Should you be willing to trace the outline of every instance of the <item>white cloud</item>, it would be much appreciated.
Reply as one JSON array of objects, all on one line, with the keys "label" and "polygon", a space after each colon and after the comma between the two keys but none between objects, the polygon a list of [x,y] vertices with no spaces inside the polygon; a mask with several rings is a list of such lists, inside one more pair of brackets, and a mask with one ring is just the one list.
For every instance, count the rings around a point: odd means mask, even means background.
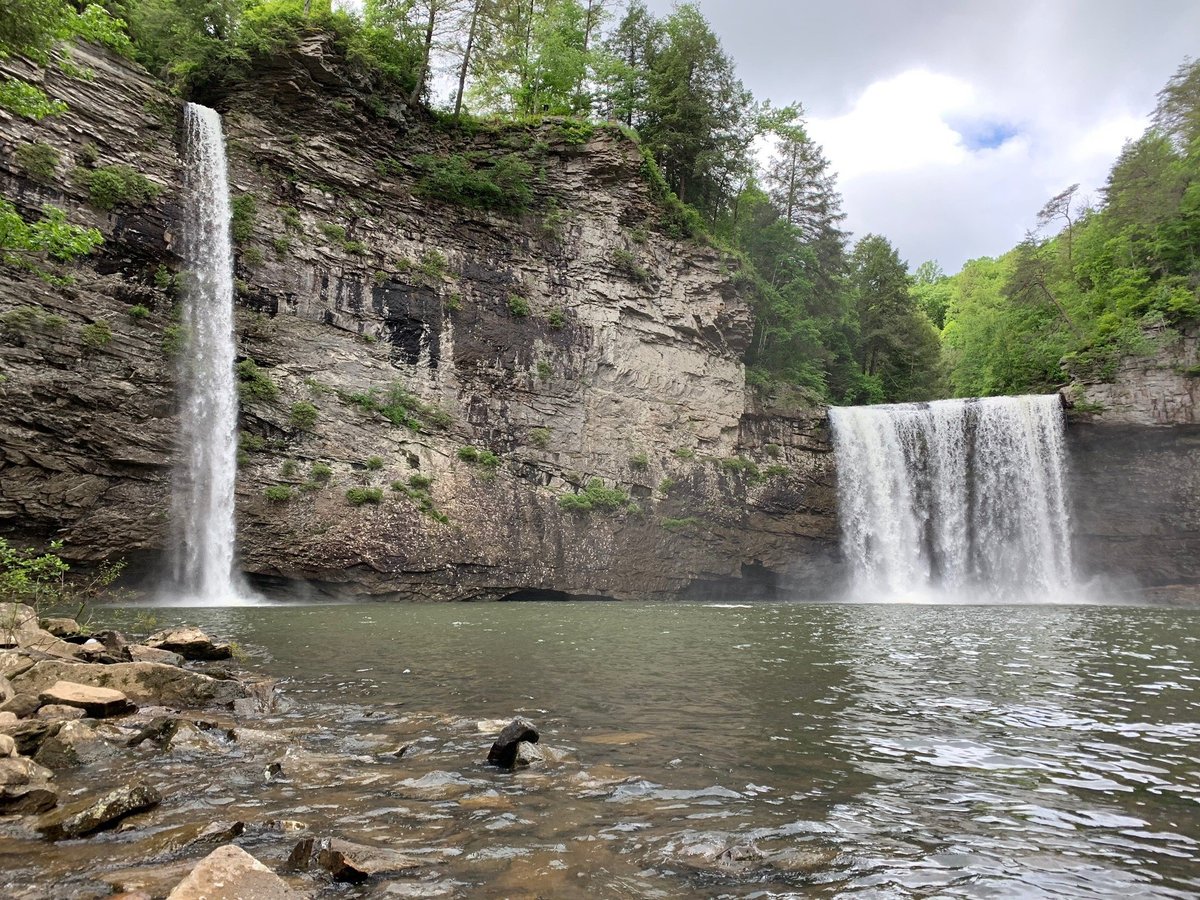
[{"label": "white cloud", "polygon": [[964,80],[915,68],[870,84],[846,114],[831,118],[813,118],[808,122],[810,134],[821,143],[842,179],[849,179],[882,172],[905,172],[931,165],[959,165],[965,161],[968,152],[962,135],[948,124],[948,117],[971,108],[976,96],[974,88]]}]

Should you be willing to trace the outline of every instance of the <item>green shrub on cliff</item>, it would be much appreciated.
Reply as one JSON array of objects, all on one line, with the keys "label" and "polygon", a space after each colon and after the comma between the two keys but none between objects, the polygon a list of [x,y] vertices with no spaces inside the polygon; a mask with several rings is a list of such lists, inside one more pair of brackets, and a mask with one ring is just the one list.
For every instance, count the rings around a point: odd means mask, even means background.
[{"label": "green shrub on cliff", "polygon": [[318,416],[318,408],[308,401],[298,401],[292,404],[289,414],[289,422],[295,427],[303,431],[310,430],[316,423]]},{"label": "green shrub on cliff", "polygon": [[162,188],[128,166],[118,164],[91,169],[76,168],[73,173],[75,180],[87,189],[91,205],[105,211],[111,211],[118,206],[141,206],[155,200]]},{"label": "green shrub on cliff", "polygon": [[94,351],[104,348],[111,340],[113,335],[110,327],[106,321],[99,320],[81,328],[81,342],[86,351]]},{"label": "green shrub on cliff", "polygon": [[531,183],[534,171],[520,155],[510,154],[495,158],[482,154],[471,153],[440,156],[425,154],[414,157],[413,162],[423,174],[417,184],[417,193],[428,198],[475,208],[515,214],[527,209],[533,198]]},{"label": "green shrub on cliff", "polygon": [[231,233],[235,242],[243,243],[249,240],[253,236],[257,215],[257,204],[255,194],[247,192],[236,197],[231,201]]},{"label": "green shrub on cliff", "polygon": [[237,364],[235,372],[238,378],[238,390],[240,399],[244,402],[255,400],[266,402],[272,401],[278,397],[279,389],[275,383],[257,364],[252,358],[246,358]]},{"label": "green shrub on cliff", "polygon": [[8,264],[31,270],[44,279],[53,280],[52,274],[37,264],[37,259],[44,256],[58,262],[67,262],[90,253],[104,241],[99,230],[70,224],[62,210],[51,206],[44,206],[42,218],[28,224],[8,200],[0,198],[0,260]]},{"label": "green shrub on cliff", "polygon": [[292,487],[288,485],[279,484],[268,486],[264,491],[264,495],[267,500],[274,503],[282,503],[290,501],[294,496]]},{"label": "green shrub on cliff", "polygon": [[617,488],[607,488],[600,478],[592,478],[582,493],[560,495],[557,502],[560,508],[567,511],[579,512],[606,511],[611,512],[626,506],[631,502],[627,493]]},{"label": "green shrub on cliff", "polygon": [[382,501],[383,492],[381,488],[375,487],[354,487],[348,489],[345,496],[348,502],[355,506],[359,506],[365,504],[377,504]]},{"label": "green shrub on cliff", "polygon": [[27,142],[19,145],[15,153],[18,164],[32,180],[42,183],[50,183],[54,178],[61,156],[58,150],[49,144],[38,142]]}]

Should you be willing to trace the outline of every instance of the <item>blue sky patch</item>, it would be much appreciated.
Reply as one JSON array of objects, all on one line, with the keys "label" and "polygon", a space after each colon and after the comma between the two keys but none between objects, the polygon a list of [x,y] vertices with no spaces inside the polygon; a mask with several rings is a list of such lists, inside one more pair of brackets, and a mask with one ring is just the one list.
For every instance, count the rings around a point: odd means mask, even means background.
[{"label": "blue sky patch", "polygon": [[963,138],[966,148],[972,151],[998,148],[1019,134],[1019,129],[1015,126],[1007,123],[983,121],[982,122],[966,123],[954,128]]}]

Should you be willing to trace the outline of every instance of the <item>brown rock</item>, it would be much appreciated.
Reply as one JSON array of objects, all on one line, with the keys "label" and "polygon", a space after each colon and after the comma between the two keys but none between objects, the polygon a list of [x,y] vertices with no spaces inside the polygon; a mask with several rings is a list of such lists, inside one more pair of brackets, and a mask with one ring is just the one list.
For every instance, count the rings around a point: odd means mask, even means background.
[{"label": "brown rock", "polygon": [[16,693],[16,694],[0,705],[0,712],[11,712],[18,718],[26,718],[35,714],[42,704],[40,698],[34,694],[26,692]]},{"label": "brown rock", "polygon": [[14,739],[18,752],[26,756],[32,756],[37,752],[44,740],[56,734],[61,726],[60,722],[51,721],[40,719],[23,719],[14,723],[0,726],[3,732],[8,734]]},{"label": "brown rock", "polygon": [[112,791],[99,797],[86,798],[42,818],[34,827],[49,839],[54,840],[78,837],[111,827],[126,816],[152,808],[161,802],[161,794],[152,787],[138,782]]},{"label": "brown rock", "polygon": [[57,792],[51,787],[44,785],[34,785],[12,786],[0,786],[0,815],[33,815],[43,813],[55,807],[59,798]]},{"label": "brown rock", "polygon": [[82,708],[57,704],[49,704],[38,708],[36,717],[56,721],[64,721],[77,720],[85,717],[88,713]]},{"label": "brown rock", "polygon": [[0,733],[0,758],[7,758],[17,755],[17,752],[15,740],[9,735],[5,733]]},{"label": "brown rock", "polygon": [[227,644],[215,644],[210,637],[198,628],[190,626],[185,626],[159,632],[147,639],[146,643],[148,647],[174,652],[189,660],[216,660],[232,658],[232,648]]},{"label": "brown rock", "polygon": [[36,762],[53,770],[58,770],[71,768],[111,757],[113,752],[109,744],[100,737],[92,726],[82,721],[69,721],[62,724],[56,735],[45,738],[34,757]]},{"label": "brown rock", "polygon": [[29,759],[18,757],[0,759],[0,786],[44,785],[53,778],[54,773]]},{"label": "brown rock", "polygon": [[186,878],[175,887],[168,896],[168,900],[298,900],[302,895],[292,889],[268,868],[248,853],[235,845],[230,844],[219,848],[200,861]]},{"label": "brown rock", "polygon": [[376,876],[394,875],[420,868],[423,864],[422,860],[388,848],[354,843],[335,838],[315,839],[310,837],[301,839],[293,849],[288,861],[289,867],[303,871],[307,870],[313,861],[328,872],[336,882],[359,883]]},{"label": "brown rock", "polygon": [[68,681],[57,681],[56,683],[40,692],[40,698],[44,703],[76,707],[85,710],[89,715],[99,718],[131,712],[135,709],[123,692],[110,688],[79,684]]},{"label": "brown rock", "polygon": [[167,650],[159,649],[139,644],[135,644],[128,647],[128,651],[133,662],[151,662],[182,667],[184,659],[180,654]]},{"label": "brown rock", "polygon": [[14,687],[25,692],[40,692],[60,680],[115,689],[125,694],[130,701],[140,704],[159,704],[180,708],[192,708],[210,705],[228,705],[248,692],[238,681],[217,679],[173,666],[150,662],[118,663],[109,665],[72,663],[55,660],[42,660],[14,680]]},{"label": "brown rock", "polygon": [[73,637],[81,633],[80,627],[76,620],[69,618],[48,618],[40,620],[40,627],[54,636],[60,638],[66,638]]}]

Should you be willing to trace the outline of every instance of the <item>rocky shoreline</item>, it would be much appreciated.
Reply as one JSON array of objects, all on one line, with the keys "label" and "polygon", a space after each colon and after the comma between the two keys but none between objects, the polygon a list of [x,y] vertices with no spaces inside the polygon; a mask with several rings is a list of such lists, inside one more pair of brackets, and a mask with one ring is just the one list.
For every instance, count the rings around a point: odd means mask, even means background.
[{"label": "rocky shoreline", "polygon": [[[238,648],[213,640],[193,627],[170,628],[138,640],[112,629],[85,636],[71,620],[40,619],[30,606],[0,604],[0,856],[5,862],[0,891],[8,898],[224,898],[465,896],[473,879],[504,884],[501,895],[544,895],[545,868],[537,876],[498,853],[465,852],[481,834],[527,821],[552,793],[566,792],[589,803],[655,788],[637,776],[603,764],[584,765],[576,748],[547,746],[537,725],[526,718],[477,720],[438,713],[404,713],[353,695],[335,720],[306,718],[305,700],[287,696],[276,681],[237,664]],[[751,843],[734,834],[678,843],[669,866],[697,877],[795,882],[836,857],[834,851],[775,844],[769,834]],[[613,733],[600,737],[589,755],[607,754],[646,735]],[[354,809],[382,803],[385,814],[355,815]]]}]

